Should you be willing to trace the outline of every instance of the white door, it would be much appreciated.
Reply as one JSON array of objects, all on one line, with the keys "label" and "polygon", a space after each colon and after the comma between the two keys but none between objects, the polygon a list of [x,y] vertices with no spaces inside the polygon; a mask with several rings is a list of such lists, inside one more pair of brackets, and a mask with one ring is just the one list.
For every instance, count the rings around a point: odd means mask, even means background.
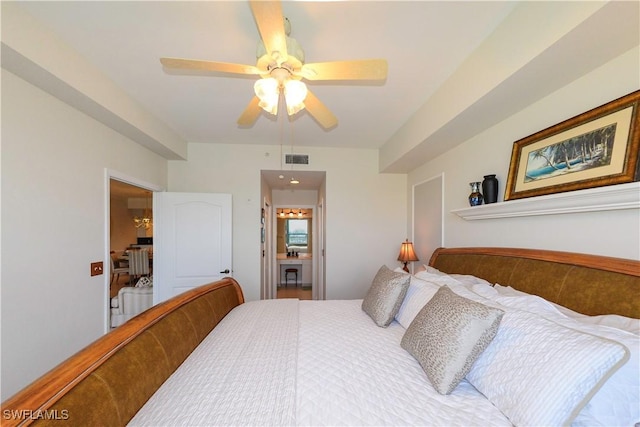
[{"label": "white door", "polygon": [[178,294],[198,286],[218,280],[232,273],[232,199],[230,194],[154,192],[154,254],[153,258],[154,304],[164,301]]}]

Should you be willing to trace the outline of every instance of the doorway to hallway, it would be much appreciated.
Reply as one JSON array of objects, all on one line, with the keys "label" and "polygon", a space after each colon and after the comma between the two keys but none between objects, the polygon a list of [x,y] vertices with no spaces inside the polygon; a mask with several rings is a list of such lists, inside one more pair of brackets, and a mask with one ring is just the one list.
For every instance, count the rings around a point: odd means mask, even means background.
[{"label": "doorway to hallway", "polygon": [[284,177],[282,171],[268,171],[262,170],[263,221],[261,295],[263,299],[279,298],[324,299],[324,231],[325,227],[322,207],[325,197],[326,172],[295,171],[296,185]]},{"label": "doorway to hallway", "polygon": [[301,297],[301,299],[312,299],[314,259],[314,234],[315,226],[314,207],[294,206],[276,207],[275,211],[276,231],[275,235],[276,243],[276,270],[277,298]]}]

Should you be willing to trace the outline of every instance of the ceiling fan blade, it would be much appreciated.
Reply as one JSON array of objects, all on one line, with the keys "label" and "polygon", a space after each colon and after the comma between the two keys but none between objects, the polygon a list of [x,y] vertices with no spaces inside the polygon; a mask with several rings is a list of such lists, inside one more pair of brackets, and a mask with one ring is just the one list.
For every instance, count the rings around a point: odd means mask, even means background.
[{"label": "ceiling fan blade", "polygon": [[237,122],[238,125],[247,127],[253,125],[263,109],[259,105],[260,99],[255,95],[247,107],[238,119]]},{"label": "ceiling fan blade", "polygon": [[288,56],[282,9],[280,1],[270,1],[252,0],[250,4],[258,29],[266,49],[267,53],[280,62],[286,61]]},{"label": "ceiling fan blade", "polygon": [[261,74],[257,67],[248,65],[200,60],[173,58],[159,58],[162,65],[168,68],[177,69],[197,70],[218,72],[234,74],[253,75]]},{"label": "ceiling fan blade", "polygon": [[336,117],[333,114],[311,91],[307,91],[307,95],[304,102],[305,107],[308,112],[314,119],[320,123],[320,125],[326,129],[332,128],[336,126],[338,122]]},{"label": "ceiling fan blade", "polygon": [[307,80],[384,80],[387,76],[388,65],[386,59],[370,59],[368,60],[355,60],[328,62],[305,64],[299,73]]}]

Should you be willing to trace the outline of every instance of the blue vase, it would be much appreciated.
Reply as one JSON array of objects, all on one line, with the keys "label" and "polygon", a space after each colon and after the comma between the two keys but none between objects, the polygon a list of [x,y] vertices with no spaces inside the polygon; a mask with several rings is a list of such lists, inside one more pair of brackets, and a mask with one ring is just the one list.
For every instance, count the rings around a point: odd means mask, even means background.
[{"label": "blue vase", "polygon": [[471,193],[469,196],[469,200],[470,206],[477,206],[482,204],[483,202],[483,197],[481,193],[480,192],[480,182],[472,182],[471,184],[470,182],[471,189]]}]

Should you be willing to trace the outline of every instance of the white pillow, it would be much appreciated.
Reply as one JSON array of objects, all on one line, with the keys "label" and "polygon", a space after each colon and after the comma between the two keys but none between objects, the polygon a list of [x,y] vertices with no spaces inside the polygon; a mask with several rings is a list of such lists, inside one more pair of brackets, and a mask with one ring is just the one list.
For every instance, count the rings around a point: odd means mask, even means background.
[{"label": "white pillow", "polygon": [[467,375],[467,380],[483,394],[516,425],[566,425],[570,423],[609,377],[629,359],[629,352],[626,347],[617,342],[581,332],[563,326],[535,314],[504,306],[505,312],[497,335],[476,361]]},{"label": "white pillow", "polygon": [[446,275],[447,275],[447,273],[442,272],[436,268],[423,264],[422,267],[423,267],[421,271],[424,271],[431,274]]},{"label": "white pillow", "polygon": [[[619,329],[630,332],[636,335],[640,335],[640,319],[631,318],[614,314],[604,315],[590,316],[579,313],[558,304],[549,302],[559,313],[565,316],[576,320],[581,323],[596,325],[603,325]],[[530,294],[517,290],[509,286],[503,286],[495,283],[495,290],[503,296],[529,296]]]},{"label": "white pillow", "polygon": [[465,286],[470,287],[476,285],[482,285],[491,288],[494,286],[491,283],[481,278],[474,276],[470,275],[456,274],[450,274],[451,277],[457,280]]},{"label": "white pillow", "polygon": [[500,296],[497,290],[491,286],[487,286],[483,284],[475,284],[468,287],[470,290],[479,295],[490,300],[494,300],[495,298]]},{"label": "white pillow", "polygon": [[532,295],[525,292],[517,290],[510,286],[504,286],[497,283],[492,287],[500,294],[504,296],[521,296]]},{"label": "white pillow", "polygon": [[422,280],[414,276],[412,276],[410,280],[409,288],[406,294],[403,302],[395,318],[406,330],[418,313],[435,294],[441,286],[436,284]]},{"label": "white pillow", "polygon": [[[451,287],[462,286],[472,287],[475,289],[480,289],[495,293],[490,283],[482,279],[473,276],[465,275],[448,275],[425,265],[428,269],[418,272],[411,277],[409,288],[402,304],[395,318],[406,330],[415,317],[422,308],[435,294],[441,286],[446,285]],[[393,270],[403,272],[402,268]]]},{"label": "white pillow", "polygon": [[607,315],[588,316],[577,313],[575,317],[568,315],[581,323],[606,326],[626,331],[640,336],[640,319],[636,319],[613,314]]},{"label": "white pillow", "polygon": [[593,425],[590,420],[598,420],[599,424],[608,426],[619,425],[633,425],[640,421],[640,365],[640,336],[634,334],[622,329],[585,322],[581,319],[572,319],[557,310],[557,306],[540,297],[516,291],[521,296],[511,297],[501,296],[491,299],[503,306],[530,312],[541,316],[563,326],[589,334],[615,341],[625,346],[630,351],[630,360],[611,376],[590,400],[576,419],[577,424],[586,423]]},{"label": "white pillow", "polygon": [[455,286],[457,285],[461,285],[460,281],[445,273],[440,272],[436,273],[430,272],[426,270],[415,273],[415,277],[423,280],[438,284],[441,286],[444,285],[451,285]]}]

